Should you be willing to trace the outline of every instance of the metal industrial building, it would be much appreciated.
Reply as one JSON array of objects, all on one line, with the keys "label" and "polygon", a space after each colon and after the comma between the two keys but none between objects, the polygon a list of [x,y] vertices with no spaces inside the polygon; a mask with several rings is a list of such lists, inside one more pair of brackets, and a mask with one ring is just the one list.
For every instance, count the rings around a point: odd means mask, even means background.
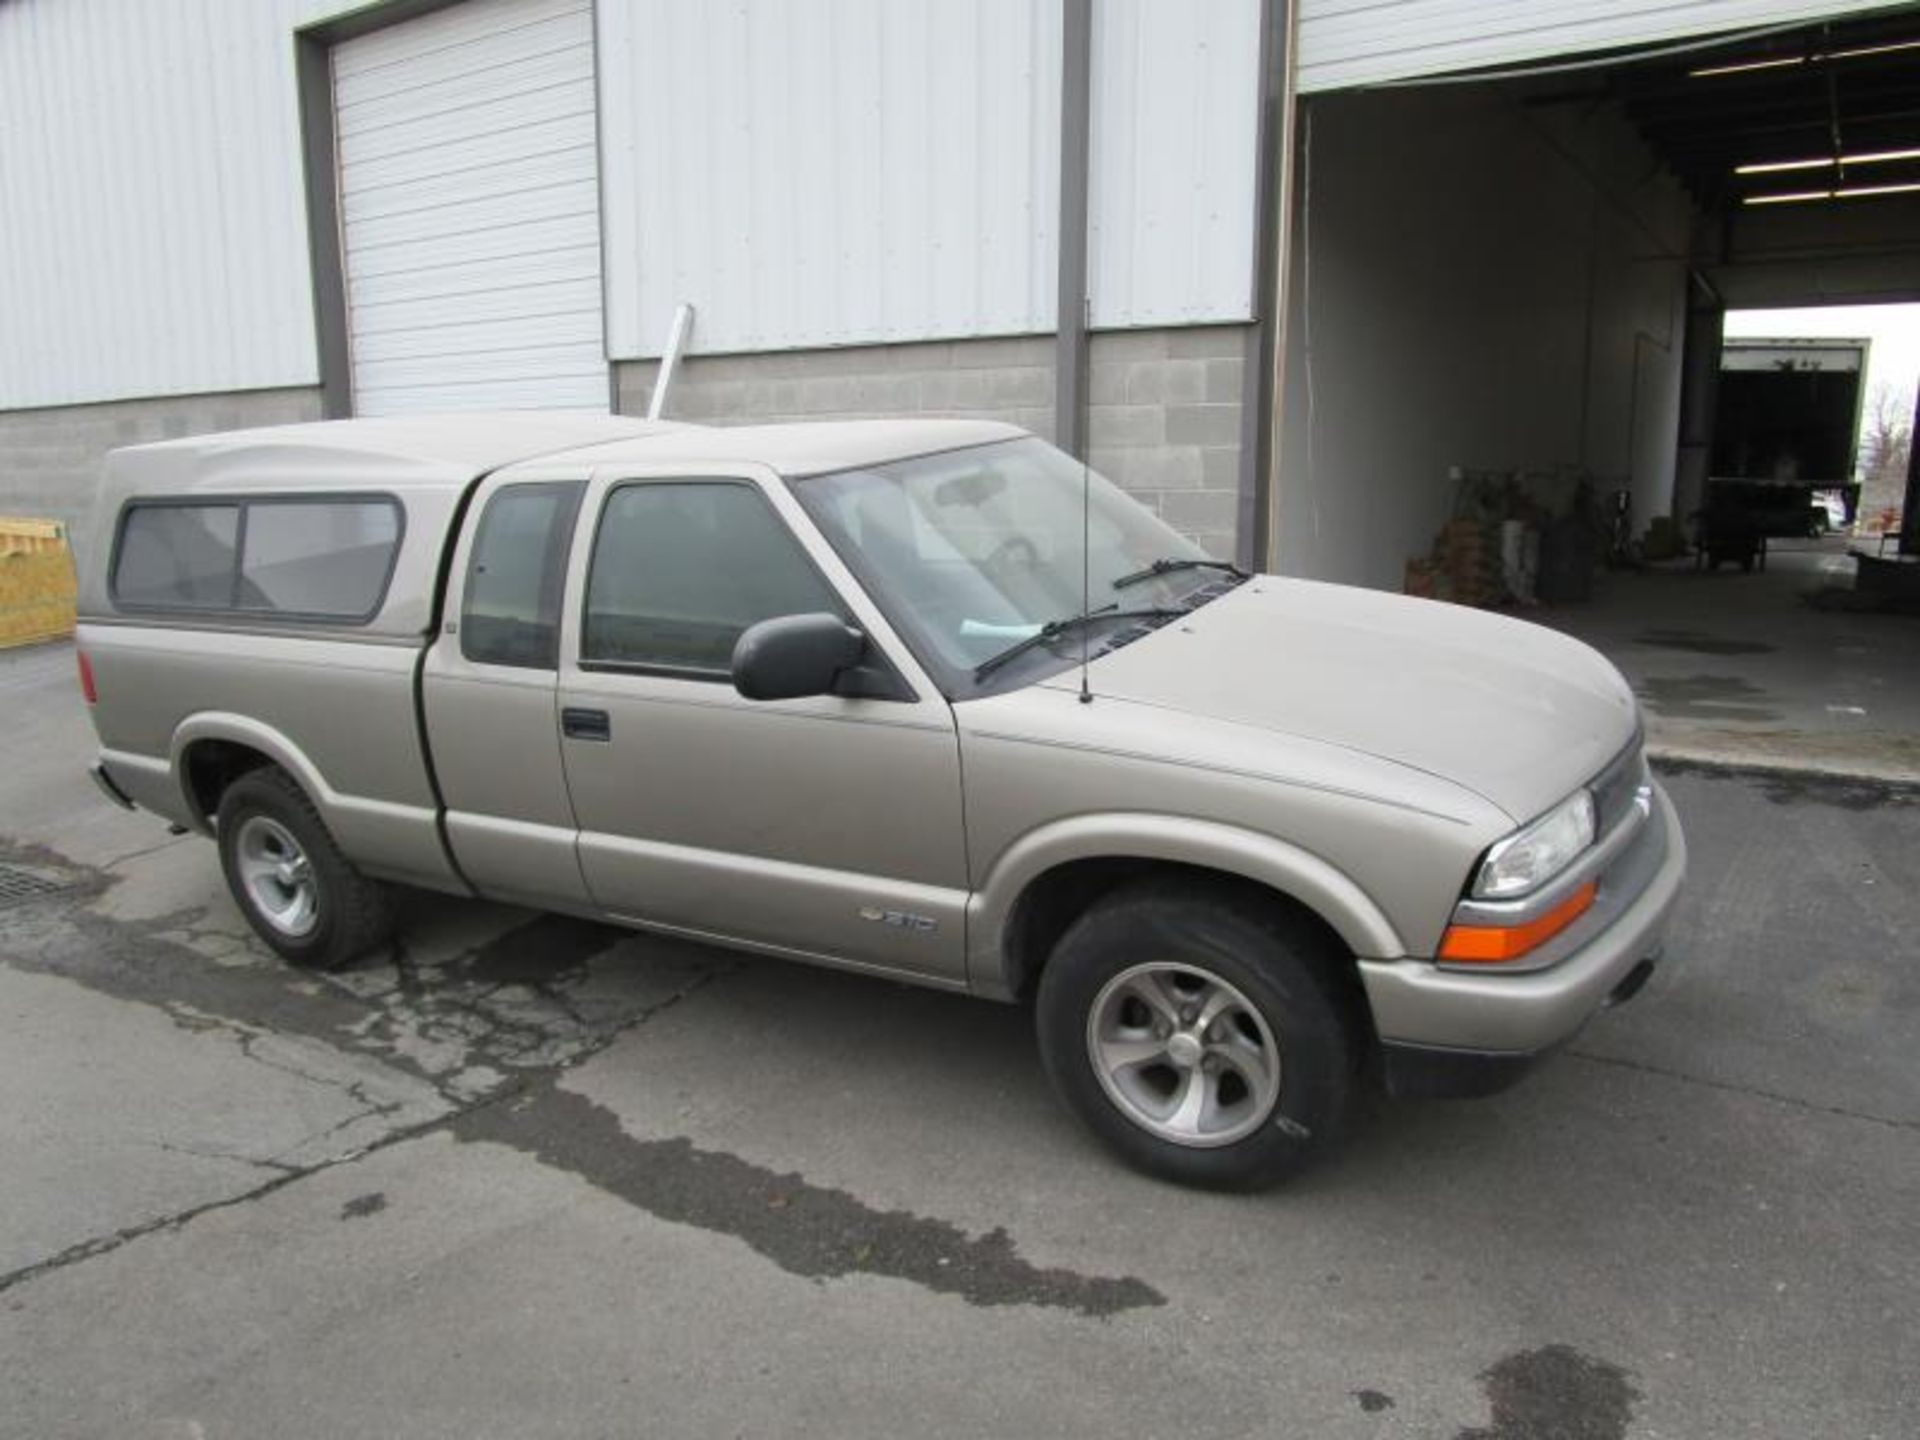
[{"label": "metal industrial building", "polygon": [[677,305],[697,316],[667,413],[698,420],[920,413],[1004,416],[1072,446],[1213,549],[1299,574],[1391,587],[1446,513],[1454,466],[1577,470],[1633,492],[1640,516],[1684,511],[1699,496],[1721,313],[1729,306],[1920,299],[1920,10],[1856,0],[570,0],[0,0],[0,511],[77,515],[105,449],[146,438],[329,415],[509,405],[642,409]]}]

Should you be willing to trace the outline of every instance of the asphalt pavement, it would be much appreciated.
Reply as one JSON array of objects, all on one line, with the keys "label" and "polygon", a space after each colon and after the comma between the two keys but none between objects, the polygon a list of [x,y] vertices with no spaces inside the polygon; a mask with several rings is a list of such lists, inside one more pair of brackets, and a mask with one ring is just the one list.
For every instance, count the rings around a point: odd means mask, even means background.
[{"label": "asphalt pavement", "polygon": [[0,866],[0,1043],[0,1436],[1116,1436],[1432,1437],[1507,1440],[1920,1435],[1920,796],[1889,785],[1669,767],[1663,775],[1688,831],[1694,870],[1660,975],[1512,1093],[1480,1102],[1371,1105],[1343,1153],[1291,1187],[1252,1198],[1189,1193],[1118,1169],[1049,1096],[1024,1011],[488,905],[418,897],[394,953],[327,978],[290,971],[252,941],[223,889],[211,846],[106,806],[83,777],[93,741],[72,689],[70,649],[0,655]]}]

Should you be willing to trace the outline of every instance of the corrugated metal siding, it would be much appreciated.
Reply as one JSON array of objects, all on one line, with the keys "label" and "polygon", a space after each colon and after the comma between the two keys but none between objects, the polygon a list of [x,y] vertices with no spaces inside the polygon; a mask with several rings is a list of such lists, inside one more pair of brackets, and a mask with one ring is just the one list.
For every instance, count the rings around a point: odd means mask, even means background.
[{"label": "corrugated metal siding", "polygon": [[593,16],[590,0],[470,0],[463,4],[338,45],[333,60],[354,410],[360,414],[496,407],[606,407],[611,397],[602,335]]},{"label": "corrugated metal siding", "polygon": [[1906,0],[1300,0],[1298,85],[1303,93],[1576,54],[1894,6]]},{"label": "corrugated metal siding", "polygon": [[601,6],[610,351],[619,358],[658,354],[677,303],[697,305],[696,350],[755,350],[1029,330],[1052,325],[1059,53],[1058,7],[1021,0],[738,0],[729,6],[638,0]]},{"label": "corrugated metal siding", "polygon": [[1258,109],[1259,0],[1211,0],[1201,5],[1171,5],[1162,0],[1095,0],[1089,271],[1093,321],[1096,326],[1143,326],[1243,320],[1252,317],[1254,206]]},{"label": "corrugated metal siding", "polygon": [[[679,299],[700,302],[697,349],[763,349],[1050,330],[1054,316],[1060,8],[1033,0],[601,0],[613,349],[624,358],[654,352]],[[360,0],[248,0],[207,11],[203,0],[3,0],[0,28],[0,409],[318,382],[291,38],[296,27],[359,7]],[[582,354],[601,253],[570,214],[528,219],[527,196],[586,196],[590,118],[553,103],[580,80],[585,52],[571,45],[511,56],[518,93],[500,99],[528,123],[470,143],[486,182],[430,166],[384,202],[361,187],[377,163],[406,172],[372,134],[411,102],[347,71],[415,27],[466,23],[464,6],[343,46],[344,161],[357,167],[346,194],[361,391],[372,403],[453,403],[452,380],[478,403],[506,324],[520,350]],[[1098,0],[1093,271],[1097,325],[1244,319],[1250,282],[1255,0],[1178,7],[1159,0]],[[399,262],[407,246],[433,246],[425,204],[448,204],[468,247],[430,284]],[[606,401],[584,362],[569,375],[583,404]],[[491,296],[479,314],[465,290]]]},{"label": "corrugated metal siding", "polygon": [[292,0],[248,0],[209,12],[204,0],[12,0],[0,5],[0,408],[25,408],[131,397],[309,384],[317,370],[290,32],[317,7]]},{"label": "corrugated metal siding", "polygon": [[[1049,331],[1055,320],[1061,7],[1025,0],[737,0],[726,6],[643,0],[600,5],[610,353],[622,359],[657,355],[678,302],[697,305],[694,350],[743,351]],[[1097,0],[1092,285],[1098,326],[1241,320],[1250,315],[1257,86],[1257,0],[1214,0],[1196,7],[1155,0]]]}]

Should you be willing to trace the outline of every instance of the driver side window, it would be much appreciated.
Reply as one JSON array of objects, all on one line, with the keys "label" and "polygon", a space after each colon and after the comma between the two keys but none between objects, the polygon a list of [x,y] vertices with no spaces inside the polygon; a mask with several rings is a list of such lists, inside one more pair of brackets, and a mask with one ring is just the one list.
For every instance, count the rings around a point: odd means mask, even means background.
[{"label": "driver side window", "polygon": [[764,619],[806,612],[846,613],[835,592],[815,570],[798,541],[755,487],[739,481],[671,481],[625,484],[609,494],[600,517],[587,581],[581,657],[583,666],[639,670],[715,681],[727,678],[734,644],[743,630]]}]

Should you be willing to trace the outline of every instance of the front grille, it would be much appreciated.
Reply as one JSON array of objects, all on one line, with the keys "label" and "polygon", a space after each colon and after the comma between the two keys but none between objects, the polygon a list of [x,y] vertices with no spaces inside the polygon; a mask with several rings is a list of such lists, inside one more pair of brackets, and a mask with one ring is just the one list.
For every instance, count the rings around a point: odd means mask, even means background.
[{"label": "front grille", "polygon": [[1649,774],[1640,737],[1636,736],[1631,745],[1596,778],[1591,787],[1595,802],[1597,835],[1606,835],[1633,810],[1639,790],[1648,783]]}]

